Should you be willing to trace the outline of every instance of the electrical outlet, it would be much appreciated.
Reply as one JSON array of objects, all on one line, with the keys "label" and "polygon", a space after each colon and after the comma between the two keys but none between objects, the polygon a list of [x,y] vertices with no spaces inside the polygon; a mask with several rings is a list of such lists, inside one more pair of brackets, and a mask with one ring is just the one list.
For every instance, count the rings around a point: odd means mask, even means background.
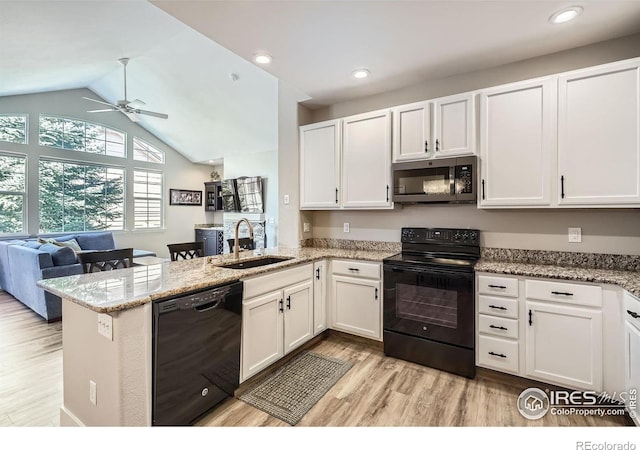
[{"label": "electrical outlet", "polygon": [[269,217],[268,222],[270,224],[274,224],[275,222],[274,217]]},{"label": "electrical outlet", "polygon": [[303,232],[310,232],[310,223],[304,223],[303,226]]},{"label": "electrical outlet", "polygon": [[568,242],[573,243],[578,243],[582,242],[581,232],[581,228],[568,228]]},{"label": "electrical outlet", "polygon": [[106,314],[98,314],[98,333],[103,336],[112,341],[113,339],[113,319],[110,315]]},{"label": "electrical outlet", "polygon": [[285,194],[283,198],[284,205],[285,204],[289,204],[290,200],[290,199],[289,195]]},{"label": "electrical outlet", "polygon": [[343,232],[347,233],[350,232],[350,224],[348,223],[344,223],[343,226]]},{"label": "electrical outlet", "polygon": [[90,379],[89,388],[89,400],[93,405],[97,405],[97,385],[95,381],[91,380]]}]

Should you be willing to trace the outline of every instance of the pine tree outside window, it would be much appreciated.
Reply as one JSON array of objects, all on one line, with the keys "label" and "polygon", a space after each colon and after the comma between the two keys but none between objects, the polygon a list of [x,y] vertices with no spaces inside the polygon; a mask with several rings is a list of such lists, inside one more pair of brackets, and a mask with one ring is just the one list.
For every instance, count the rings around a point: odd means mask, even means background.
[{"label": "pine tree outside window", "polygon": [[26,211],[26,157],[22,155],[16,155],[0,153],[0,235],[5,234],[10,234],[25,233]]},{"label": "pine tree outside window", "polygon": [[0,141],[21,144],[26,144],[28,135],[27,132],[28,115],[12,115],[4,114],[0,116]]}]

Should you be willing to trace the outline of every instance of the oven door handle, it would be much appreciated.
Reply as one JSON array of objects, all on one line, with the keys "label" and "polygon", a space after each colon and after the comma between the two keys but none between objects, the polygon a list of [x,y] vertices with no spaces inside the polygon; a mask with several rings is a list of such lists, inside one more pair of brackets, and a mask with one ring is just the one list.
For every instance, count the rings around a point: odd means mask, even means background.
[{"label": "oven door handle", "polygon": [[448,267],[441,267],[425,266],[414,268],[401,266],[383,265],[383,271],[395,273],[412,273],[427,274],[444,275],[450,278],[473,278],[474,274],[473,272],[461,271],[457,271]]}]

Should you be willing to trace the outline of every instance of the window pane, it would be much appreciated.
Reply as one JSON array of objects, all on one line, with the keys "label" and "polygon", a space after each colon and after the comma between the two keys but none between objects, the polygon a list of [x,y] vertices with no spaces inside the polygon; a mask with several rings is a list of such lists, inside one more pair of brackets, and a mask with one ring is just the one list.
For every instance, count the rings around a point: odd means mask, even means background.
[{"label": "window pane", "polygon": [[6,155],[0,155],[0,191],[16,192],[25,193],[25,188],[26,160],[24,157],[18,157]]},{"label": "window pane", "polygon": [[40,160],[40,232],[100,230],[124,230],[124,169],[97,165]]},{"label": "window pane", "polygon": [[23,231],[24,205],[24,195],[6,195],[0,194],[0,233],[18,233]]},{"label": "window pane", "polygon": [[97,154],[104,154],[119,157],[126,157],[126,134],[100,125],[80,120],[40,115],[40,130],[39,141],[40,145],[66,149],[76,151],[82,151]]},{"label": "window pane", "polygon": [[13,143],[26,144],[27,142],[27,115],[0,115],[0,141],[4,141]]},{"label": "window pane", "polygon": [[164,163],[164,152],[154,147],[140,139],[134,136],[133,143],[133,148],[134,152],[133,157],[134,160],[146,161],[158,163]]}]

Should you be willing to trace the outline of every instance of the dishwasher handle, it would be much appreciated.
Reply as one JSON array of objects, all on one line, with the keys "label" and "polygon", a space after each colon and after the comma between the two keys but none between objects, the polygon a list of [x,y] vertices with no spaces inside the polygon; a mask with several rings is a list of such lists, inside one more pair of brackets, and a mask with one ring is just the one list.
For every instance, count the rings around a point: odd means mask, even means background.
[{"label": "dishwasher handle", "polygon": [[214,309],[219,306],[222,302],[222,299],[217,299],[205,304],[199,305],[194,307],[195,312],[205,312]]}]

